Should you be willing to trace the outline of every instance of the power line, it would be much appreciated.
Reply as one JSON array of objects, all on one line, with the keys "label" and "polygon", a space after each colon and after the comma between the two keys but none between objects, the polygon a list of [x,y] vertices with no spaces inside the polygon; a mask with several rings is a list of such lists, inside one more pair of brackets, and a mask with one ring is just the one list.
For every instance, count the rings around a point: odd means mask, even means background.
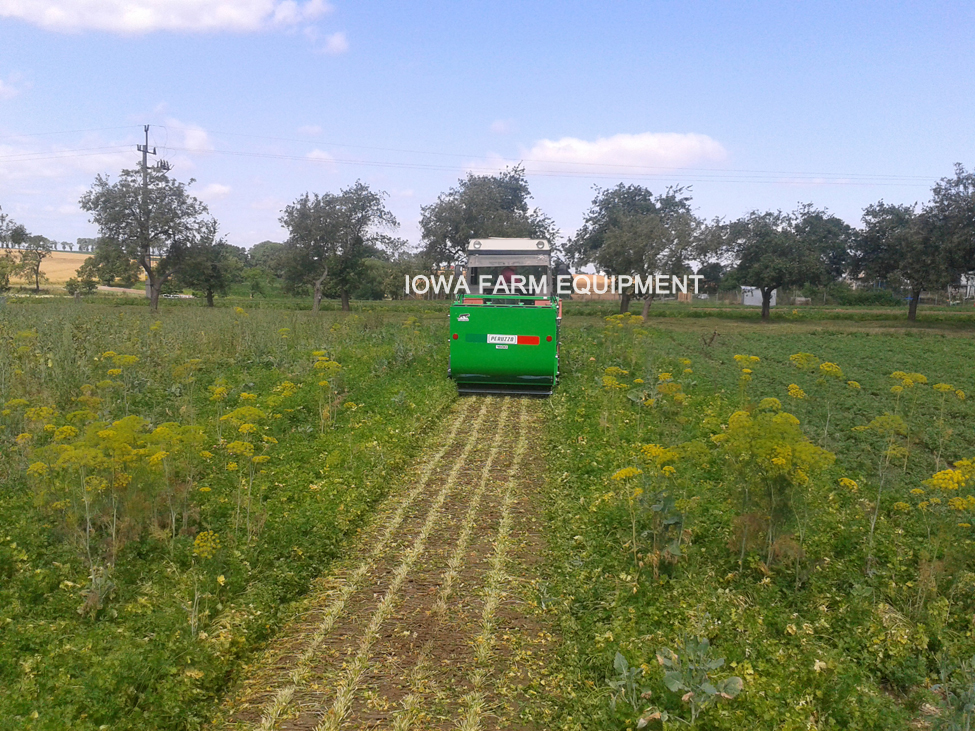
[{"label": "power line", "polygon": [[[929,183],[934,176],[901,175],[891,174],[804,172],[774,170],[709,168],[683,168],[687,170],[723,173],[829,177],[840,178],[879,178],[884,180],[899,179]],[[330,141],[321,141],[317,144],[325,146],[422,155],[468,159],[482,158],[484,154],[462,153],[360,145]],[[590,162],[565,162],[527,158],[500,158],[505,162],[526,162],[544,164],[557,164],[618,169],[625,168],[649,170],[671,171],[674,167]],[[233,136],[289,142],[301,144],[310,144],[310,140],[293,138],[237,133],[215,130],[209,130],[212,134]]]},{"label": "power line", "polygon": [[[623,173],[540,169],[532,169],[529,174],[536,177],[637,180],[653,177],[664,177],[681,182],[695,183],[712,182],[793,185],[807,184],[864,186],[887,185],[902,187],[930,187],[931,179],[918,176],[915,183],[904,180],[907,176],[891,177],[862,175],[859,179],[848,176],[801,173],[782,173],[778,175],[796,178],[792,180],[768,177],[776,173],[767,173],[730,170],[726,171],[684,168],[648,168],[646,173],[627,172]],[[329,164],[354,165],[385,168],[456,172],[457,166],[426,163],[414,163],[359,159],[324,157],[320,158],[274,153],[219,149],[204,150],[171,146],[167,149],[199,155],[219,155]],[[468,166],[471,172],[488,174],[497,172],[496,168]],[[516,164],[525,160],[502,160],[506,164]],[[566,166],[575,163],[561,163]]]},{"label": "power line", "polygon": [[122,129],[133,129],[136,125],[127,125],[123,126],[106,127],[83,129],[55,131],[34,133],[30,133],[0,136],[0,140],[5,139],[16,139],[26,137],[31,137],[50,136],[66,134],[72,134],[101,131],[110,131]]},{"label": "power line", "polygon": [[38,151],[0,155],[0,159],[9,159],[15,161],[24,161],[42,159],[54,159],[62,157],[78,157],[101,154],[105,151],[121,151],[130,149],[130,145],[114,145],[110,146],[105,146],[64,150]]},{"label": "power line", "polygon": [[[886,174],[805,172],[751,169],[691,168],[583,162],[499,158],[499,162],[506,165],[532,163],[531,175],[539,177],[632,180],[661,177],[678,182],[693,183],[719,182],[741,184],[864,186],[929,187],[934,177]],[[357,158],[329,157],[315,158],[310,156],[228,149],[202,149],[163,145],[167,149],[197,155],[211,154],[229,156],[413,170],[456,172],[458,165]],[[61,150],[23,152],[0,155],[0,160],[20,162],[90,156],[127,150],[129,146],[114,145]],[[324,142],[327,146],[464,159],[477,159],[477,155]],[[217,134],[308,144],[309,140],[213,131]],[[496,173],[498,168],[476,163],[463,167],[471,172],[485,174]],[[131,129],[127,126],[74,131],[95,131],[99,129]],[[32,136],[70,133],[66,132],[37,133]]]}]

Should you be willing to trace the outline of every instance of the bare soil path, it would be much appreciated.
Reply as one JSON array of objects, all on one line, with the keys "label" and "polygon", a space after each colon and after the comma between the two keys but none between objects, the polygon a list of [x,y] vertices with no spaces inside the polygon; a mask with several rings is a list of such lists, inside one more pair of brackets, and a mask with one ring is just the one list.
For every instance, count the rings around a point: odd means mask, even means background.
[{"label": "bare soil path", "polygon": [[270,647],[221,710],[215,729],[334,731],[349,729],[450,729],[472,730],[535,728],[518,718],[526,698],[544,690],[551,636],[528,602],[542,546],[539,500],[535,498],[542,481],[540,402],[529,399],[484,397],[460,400],[402,488],[393,492],[363,535],[356,553],[319,582],[293,622]]}]

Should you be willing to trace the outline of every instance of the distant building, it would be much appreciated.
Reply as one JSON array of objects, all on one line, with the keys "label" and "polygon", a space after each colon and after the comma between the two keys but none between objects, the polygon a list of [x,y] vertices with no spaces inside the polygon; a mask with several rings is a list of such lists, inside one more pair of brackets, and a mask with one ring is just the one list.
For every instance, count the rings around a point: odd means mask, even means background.
[{"label": "distant building", "polygon": [[620,295],[611,291],[612,282],[609,277],[602,274],[592,274],[578,273],[573,276],[574,290],[571,295],[572,301],[619,300]]},{"label": "distant building", "polygon": [[[748,306],[762,306],[762,293],[761,289],[757,287],[741,286],[741,291],[740,304]],[[773,290],[771,294],[770,306],[775,308],[777,299],[777,290]]]},{"label": "distant building", "polygon": [[975,275],[969,274],[964,274],[959,277],[959,280],[948,287],[949,300],[957,298],[964,302],[970,299],[975,299]]}]

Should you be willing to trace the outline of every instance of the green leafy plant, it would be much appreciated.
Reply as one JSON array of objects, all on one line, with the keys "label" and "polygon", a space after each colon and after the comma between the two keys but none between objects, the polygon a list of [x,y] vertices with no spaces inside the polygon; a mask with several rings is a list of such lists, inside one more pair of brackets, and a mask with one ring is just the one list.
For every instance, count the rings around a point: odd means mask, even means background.
[{"label": "green leafy plant", "polygon": [[938,731],[971,731],[975,726],[975,656],[952,669],[943,662],[940,672],[942,682],[931,689],[941,694],[944,700],[941,704],[941,714],[933,720],[932,727]]},{"label": "green leafy plant", "polygon": [[610,709],[615,714],[620,703],[627,703],[634,712],[639,712],[641,699],[646,699],[650,697],[650,688],[639,683],[645,673],[640,666],[630,666],[623,654],[617,651],[614,661],[614,668],[617,674],[606,682],[613,692],[609,700]]},{"label": "green leafy plant", "polygon": [[670,719],[694,727],[702,713],[715,705],[722,699],[734,699],[741,691],[744,683],[740,677],[730,676],[719,680],[713,677],[713,672],[724,666],[725,658],[714,658],[708,638],[682,638],[677,652],[669,648],[660,648],[656,654],[657,662],[665,669],[663,682],[670,692],[681,694],[681,701],[689,706],[690,717],[686,719],[654,707],[648,708],[641,717],[637,728],[643,728],[652,720],[660,720],[665,723]]}]

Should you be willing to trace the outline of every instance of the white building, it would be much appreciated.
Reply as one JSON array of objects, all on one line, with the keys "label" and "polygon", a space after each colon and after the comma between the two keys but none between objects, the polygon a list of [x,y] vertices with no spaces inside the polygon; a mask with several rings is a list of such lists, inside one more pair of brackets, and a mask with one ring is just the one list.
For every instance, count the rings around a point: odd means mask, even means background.
[{"label": "white building", "polygon": [[[740,304],[750,306],[762,306],[762,292],[760,288],[756,287],[742,286],[741,291]],[[773,290],[771,294],[770,304],[771,308],[776,306],[777,290]]]}]

